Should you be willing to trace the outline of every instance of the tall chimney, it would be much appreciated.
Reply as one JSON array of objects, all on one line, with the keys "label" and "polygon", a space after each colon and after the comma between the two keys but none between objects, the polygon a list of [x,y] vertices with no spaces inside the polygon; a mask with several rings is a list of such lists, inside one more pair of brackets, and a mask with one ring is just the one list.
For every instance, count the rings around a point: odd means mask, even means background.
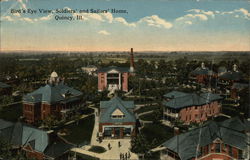
[{"label": "tall chimney", "polygon": [[130,57],[130,72],[134,72],[134,59],[133,52],[133,48],[131,48]]}]

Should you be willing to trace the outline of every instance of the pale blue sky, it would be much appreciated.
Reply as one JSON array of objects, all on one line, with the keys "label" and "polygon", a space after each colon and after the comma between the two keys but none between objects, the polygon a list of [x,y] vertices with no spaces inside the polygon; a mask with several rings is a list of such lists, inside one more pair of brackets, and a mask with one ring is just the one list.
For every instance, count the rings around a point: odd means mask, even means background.
[{"label": "pale blue sky", "polygon": [[[85,51],[120,51],[127,50],[132,47],[139,51],[149,50],[162,51],[219,51],[232,50],[241,51],[250,50],[250,0],[125,0],[25,0],[1,0],[1,50],[22,50]],[[80,21],[76,20],[72,21],[63,20],[59,21],[55,21],[55,13],[50,15],[46,14],[10,14],[10,8],[19,9],[53,9],[51,10],[67,8],[76,9],[111,9],[111,8],[128,10],[128,14],[113,14],[109,13],[99,14],[82,14],[84,20]],[[74,17],[78,14],[58,14],[61,15]]]}]

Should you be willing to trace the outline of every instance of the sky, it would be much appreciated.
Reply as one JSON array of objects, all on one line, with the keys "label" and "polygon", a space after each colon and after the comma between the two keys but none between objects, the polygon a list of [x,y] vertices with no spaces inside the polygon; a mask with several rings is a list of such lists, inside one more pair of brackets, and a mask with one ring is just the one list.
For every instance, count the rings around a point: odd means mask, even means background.
[{"label": "sky", "polygon": [[[250,51],[250,0],[125,0],[23,0],[0,0],[1,10],[0,25],[0,47],[1,51],[126,51],[133,47],[135,51]],[[107,10],[107,13],[79,13],[80,10],[88,10],[86,9],[103,10]],[[77,13],[56,13],[57,9],[75,10]],[[73,17],[75,20],[56,20],[57,17]],[[52,10],[54,13],[40,13],[38,9]],[[111,9],[121,10],[125,10],[125,13],[111,13]],[[28,9],[36,10],[38,13],[28,13]],[[83,20],[76,20],[76,16],[81,16]],[[13,13],[13,12],[21,9],[21,13]],[[26,13],[23,13],[24,9]]]}]

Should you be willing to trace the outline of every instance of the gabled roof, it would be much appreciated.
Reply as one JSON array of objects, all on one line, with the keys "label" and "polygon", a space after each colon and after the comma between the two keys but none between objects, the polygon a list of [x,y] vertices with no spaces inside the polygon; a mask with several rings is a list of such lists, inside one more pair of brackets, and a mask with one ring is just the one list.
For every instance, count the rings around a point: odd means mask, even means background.
[{"label": "gabled roof", "polygon": [[[129,109],[133,109],[134,107],[134,102],[132,101],[124,101],[119,98],[119,97],[115,97],[108,101],[101,101],[100,104],[101,111],[100,116],[100,122],[103,123],[107,122],[112,123],[132,122],[135,122],[136,120],[135,116],[134,115]],[[118,119],[114,119],[111,117],[112,113],[117,109],[119,109],[125,116],[124,118]]]},{"label": "gabled roof", "polygon": [[226,72],[220,75],[219,77],[220,79],[231,80],[239,81],[240,80],[244,77],[243,76],[242,72],[238,71],[228,71],[230,72]]},{"label": "gabled roof", "polygon": [[15,146],[25,146],[30,145],[35,151],[43,153],[52,157],[55,157],[60,155],[69,149],[72,145],[67,144],[61,141],[60,143],[52,143],[52,145],[49,141],[49,136],[47,132],[33,127],[32,126],[28,126],[19,122],[15,123],[10,122],[0,119],[0,139],[3,139],[8,143]]},{"label": "gabled roof", "polygon": [[[23,97],[23,101],[32,103],[45,102],[51,104],[57,102],[64,101],[68,101],[75,97],[81,96],[82,94],[83,93],[79,91],[67,86],[63,84],[53,85],[48,84],[43,87],[41,87],[33,92],[28,94]],[[66,94],[70,94],[70,96],[68,97],[63,96]]]},{"label": "gabled roof", "polygon": [[110,67],[106,67],[98,69],[97,73],[98,72],[108,72],[112,70],[117,70],[117,71],[122,73],[125,72],[130,72],[130,71],[129,67],[123,67],[109,66]]},{"label": "gabled roof", "polygon": [[222,99],[222,97],[217,94],[207,93],[203,93],[200,95],[195,94],[197,93],[187,93],[175,91],[171,91],[173,92],[168,93],[163,96],[168,97],[174,96],[174,98],[168,101],[163,100],[163,106],[164,104],[167,108],[168,107],[176,109],[182,108],[190,106],[198,106],[203,105],[209,103],[210,103],[213,101]]},{"label": "gabled roof", "polygon": [[[196,149],[199,142],[200,147],[202,147],[207,145],[213,143],[214,140],[219,139],[225,144],[227,144],[231,146],[233,146],[242,150],[246,148],[247,144],[246,141],[246,137],[247,137],[243,132],[235,131],[234,129],[225,127],[219,123],[213,122],[215,121],[211,121],[207,123],[206,123],[202,126],[198,128],[194,129],[182,134],[176,136],[163,143],[162,146],[163,146],[175,152],[179,155],[181,159],[186,160],[195,157],[196,153]],[[236,118],[231,120],[231,122],[236,123],[237,125],[240,120]],[[227,123],[229,122],[224,122]]]},{"label": "gabled roof", "polygon": [[188,95],[188,94],[183,92],[177,91],[172,91],[170,92],[165,94],[164,97],[169,98],[173,98],[182,97]]},{"label": "gabled roof", "polygon": [[193,71],[190,73],[193,75],[211,75],[215,73],[207,68],[197,67],[199,68],[197,68]]},{"label": "gabled roof", "polygon": [[249,84],[245,83],[233,83],[232,88],[232,89],[236,89],[241,90],[249,87]]},{"label": "gabled roof", "polygon": [[10,88],[11,86],[5,83],[1,82],[0,83],[0,88]]},{"label": "gabled roof", "polygon": [[[30,127],[32,126],[27,126],[19,122],[10,124],[10,122],[2,120],[0,120],[0,126],[4,126],[6,127],[1,127],[0,132],[0,137],[7,140],[7,142],[13,145],[22,146],[24,146],[30,143],[32,143],[34,144],[34,148],[33,149],[39,152],[44,152],[44,151],[49,144],[49,138],[47,132],[36,128]],[[8,134],[10,135],[6,135],[5,132],[8,130],[6,129],[9,129]]]}]

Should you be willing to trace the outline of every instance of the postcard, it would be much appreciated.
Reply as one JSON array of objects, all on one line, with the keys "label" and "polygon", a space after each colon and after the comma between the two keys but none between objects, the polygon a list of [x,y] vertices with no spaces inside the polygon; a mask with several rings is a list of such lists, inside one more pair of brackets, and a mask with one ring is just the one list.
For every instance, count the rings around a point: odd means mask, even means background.
[{"label": "postcard", "polygon": [[210,160],[229,159],[250,159],[250,106],[250,0],[245,0],[0,0],[0,159],[4,160],[15,159],[98,160],[199,160],[206,159]]}]

